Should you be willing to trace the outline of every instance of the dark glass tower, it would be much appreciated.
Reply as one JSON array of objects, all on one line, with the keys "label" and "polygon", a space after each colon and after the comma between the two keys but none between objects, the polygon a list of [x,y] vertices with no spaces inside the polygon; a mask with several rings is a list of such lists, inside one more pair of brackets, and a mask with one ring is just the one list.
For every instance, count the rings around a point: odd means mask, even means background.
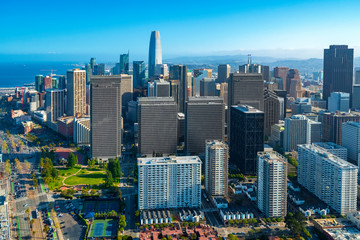
[{"label": "dark glass tower", "polygon": [[234,165],[244,174],[256,174],[256,165],[257,153],[264,150],[264,113],[250,106],[244,105],[237,106],[233,106],[231,107],[230,150],[230,162]]},{"label": "dark glass tower", "polygon": [[128,74],[129,72],[129,53],[125,54],[121,54],[120,57],[120,64],[119,68],[120,66],[119,73],[122,74]]},{"label": "dark glass tower", "polygon": [[344,92],[348,93],[352,96],[353,76],[353,56],[354,52],[353,49],[349,49],[347,45],[330,45],[329,49],[324,49],[324,71],[323,94],[323,99],[327,101],[329,96],[330,96],[331,92]]},{"label": "dark glass tower", "polygon": [[133,61],[133,88],[142,87],[142,79],[146,78],[145,77],[145,62],[143,61]]},{"label": "dark glass tower", "polygon": [[184,112],[185,110],[185,103],[188,96],[187,91],[187,66],[181,65],[172,65],[171,67],[170,65],[169,78],[171,80],[177,80],[180,82],[179,89],[178,109],[179,112]]},{"label": "dark glass tower", "polygon": [[161,46],[160,35],[159,31],[153,31],[151,34],[150,40],[149,51],[148,72],[149,78],[153,77],[155,74],[155,68],[156,64],[162,64],[162,55]]}]

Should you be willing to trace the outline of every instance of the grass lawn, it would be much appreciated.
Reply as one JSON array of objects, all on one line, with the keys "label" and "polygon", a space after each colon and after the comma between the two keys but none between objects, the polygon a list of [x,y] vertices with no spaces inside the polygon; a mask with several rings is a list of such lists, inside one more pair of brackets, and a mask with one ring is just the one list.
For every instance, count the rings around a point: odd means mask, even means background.
[{"label": "grass lawn", "polygon": [[92,173],[90,174],[83,174],[72,176],[66,179],[65,182],[66,185],[93,185],[100,184],[104,183],[106,174],[102,173]]},{"label": "grass lawn", "polygon": [[72,168],[57,168],[59,171],[59,176],[69,176],[76,173],[80,168],[81,167],[73,167],[75,168],[70,169]]}]

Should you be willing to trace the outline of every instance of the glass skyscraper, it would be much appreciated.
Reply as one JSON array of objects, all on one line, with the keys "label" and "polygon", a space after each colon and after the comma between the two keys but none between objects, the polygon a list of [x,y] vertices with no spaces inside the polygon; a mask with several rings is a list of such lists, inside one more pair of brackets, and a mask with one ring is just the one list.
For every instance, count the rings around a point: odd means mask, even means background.
[{"label": "glass skyscraper", "polygon": [[119,74],[128,74],[129,72],[129,53],[125,54],[121,54],[120,57],[120,65]]},{"label": "glass skyscraper", "polygon": [[162,64],[162,55],[161,46],[160,35],[159,31],[153,31],[151,34],[150,40],[149,51],[148,72],[149,78],[153,77],[155,74],[155,68],[156,64]]},{"label": "glass skyscraper", "polygon": [[142,87],[142,81],[145,77],[145,62],[143,61],[133,61],[133,86],[134,88],[138,87]]}]

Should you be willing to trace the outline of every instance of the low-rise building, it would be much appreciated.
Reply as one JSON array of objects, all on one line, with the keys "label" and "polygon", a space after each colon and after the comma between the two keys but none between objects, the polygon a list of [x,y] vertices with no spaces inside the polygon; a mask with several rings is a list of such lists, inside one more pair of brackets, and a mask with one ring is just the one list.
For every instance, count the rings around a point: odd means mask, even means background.
[{"label": "low-rise building", "polygon": [[252,219],[254,218],[254,214],[248,210],[246,209],[220,209],[220,215],[223,221],[223,222],[227,222],[229,220],[233,220],[248,219]]},{"label": "low-rise building", "polygon": [[72,138],[73,136],[74,122],[73,124],[75,117],[73,116],[69,116],[71,117],[62,117],[58,118],[57,123],[57,129],[58,133],[62,135],[67,138]]},{"label": "low-rise building", "polygon": [[223,208],[228,208],[228,202],[225,198],[219,197],[214,197],[213,200],[213,202],[218,209]]},{"label": "low-rise building", "polygon": [[204,219],[204,214],[200,210],[194,209],[182,209],[179,213],[181,221],[192,222],[198,222],[203,219]]},{"label": "low-rise building", "polygon": [[167,223],[171,223],[171,215],[169,210],[159,210],[155,211],[151,210],[148,211],[144,210],[146,211],[141,211],[140,216],[140,223],[141,225],[146,224],[156,224]]},{"label": "low-rise building", "polygon": [[90,118],[88,117],[83,117],[81,118],[75,118],[74,122],[73,131],[73,139],[75,144],[80,145],[86,145],[90,144]]}]

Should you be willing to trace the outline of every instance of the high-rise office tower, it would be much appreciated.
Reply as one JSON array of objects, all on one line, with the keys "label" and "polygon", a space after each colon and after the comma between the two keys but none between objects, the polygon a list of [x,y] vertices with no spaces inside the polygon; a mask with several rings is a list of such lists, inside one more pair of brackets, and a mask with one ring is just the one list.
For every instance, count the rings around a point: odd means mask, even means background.
[{"label": "high-rise office tower", "polygon": [[282,90],[287,90],[287,86],[286,82],[289,69],[290,68],[284,67],[275,67],[274,70],[274,77],[277,78],[281,78],[282,80],[282,84],[283,82],[282,86],[283,86]]},{"label": "high-rise office tower", "polygon": [[310,113],[312,112],[312,108],[311,99],[309,98],[297,98],[296,101],[292,102],[290,105],[291,111],[292,109],[292,115],[304,114],[305,113]]},{"label": "high-rise office tower", "polygon": [[358,122],[354,122],[348,121],[350,122],[343,123],[342,126],[342,146],[346,148],[348,151],[348,158],[354,162],[358,163],[359,165],[360,155],[360,123]]},{"label": "high-rise office tower", "polygon": [[270,81],[270,67],[268,66],[262,65],[261,68],[261,73],[263,76],[264,81]]},{"label": "high-rise office tower", "polygon": [[168,79],[169,75],[169,69],[167,64],[156,64],[155,69],[155,75],[157,76],[161,76],[166,79]]},{"label": "high-rise office tower", "polygon": [[240,65],[239,68],[239,72],[242,73],[261,73],[264,81],[269,81],[270,79],[270,75],[269,66],[266,66],[252,63],[251,57],[249,57],[248,63],[243,65]]},{"label": "high-rise office tower", "polygon": [[216,85],[215,78],[202,78],[204,79],[200,80],[200,96],[216,96]]},{"label": "high-rise office tower", "polygon": [[331,142],[318,142],[314,143],[311,143],[322,150],[330,153],[345,160],[347,160],[348,152],[348,150],[344,147]]},{"label": "high-rise office tower", "polygon": [[157,64],[162,64],[162,53],[161,46],[160,35],[159,31],[153,31],[151,34],[150,40],[149,51],[148,70],[148,74],[149,78],[153,77],[155,74],[156,63]]},{"label": "high-rise office tower", "polygon": [[230,110],[231,119],[230,126],[230,162],[236,166],[242,173],[247,174],[256,174],[256,166],[257,152],[264,151],[264,113],[261,111],[253,107],[245,105],[240,105],[238,106],[232,106]]},{"label": "high-rise office tower", "polygon": [[119,74],[129,74],[129,53],[125,54],[121,54],[120,57]]},{"label": "high-rise office tower", "polygon": [[88,85],[90,84],[90,80],[93,73],[93,69],[91,68],[91,64],[89,63],[90,64],[85,64],[84,71],[85,69],[86,75],[86,84]]},{"label": "high-rise office tower", "polygon": [[143,85],[142,81],[145,77],[145,69],[146,71],[145,62],[143,61],[133,61],[133,84],[134,88],[142,87]]},{"label": "high-rise office tower", "polygon": [[170,82],[166,81],[162,79],[158,80],[155,80],[154,83],[154,96],[157,97],[170,97]]},{"label": "high-rise office tower", "polygon": [[36,75],[35,78],[35,90],[39,92],[42,92],[43,90],[43,79],[44,79],[43,75]]},{"label": "high-rise office tower", "polygon": [[98,81],[105,80],[112,82],[120,83],[121,99],[123,117],[127,111],[128,102],[132,101],[133,97],[133,82],[132,75],[122,74],[118,75],[104,76],[92,76],[91,81],[94,80]]},{"label": "high-rise office tower", "polygon": [[282,107],[280,104],[280,99],[276,94],[276,93],[270,90],[266,89],[264,91],[264,129],[266,137],[271,135],[271,126],[275,124],[279,123],[281,113],[280,112]]},{"label": "high-rise office tower", "polygon": [[180,107],[179,103],[180,95],[180,81],[178,80],[170,80],[170,96],[174,98],[174,100],[177,105],[177,111],[179,111],[179,107]]},{"label": "high-rise office tower", "polygon": [[342,127],[343,123],[345,123],[349,121],[360,122],[360,115],[353,113],[338,112],[334,113],[330,113],[326,112],[326,113],[321,114],[322,128],[322,140],[325,142],[333,142],[339,145],[342,145]]},{"label": "high-rise office tower", "polygon": [[139,180],[138,197],[138,205],[140,210],[149,209],[184,208],[199,208],[201,205],[201,160],[196,156],[173,156],[169,157],[160,157],[138,158],[138,176]]},{"label": "high-rise office tower", "polygon": [[304,187],[315,195],[331,207],[341,214],[345,214],[348,212],[353,212],[357,210],[357,178],[358,168],[354,165],[330,153],[319,148],[315,145],[298,145],[298,182]]},{"label": "high-rise office tower", "polygon": [[274,90],[274,91],[279,97],[284,99],[284,103],[283,116],[285,117],[287,106],[287,94],[286,90]]},{"label": "high-rise office tower", "polygon": [[330,112],[334,112],[338,111],[347,112],[349,111],[350,98],[350,94],[349,93],[337,92],[332,92],[329,98],[328,99],[328,109]]},{"label": "high-rise office tower", "polygon": [[210,196],[226,196],[228,193],[228,161],[229,157],[228,148],[227,144],[221,141],[215,140],[206,140],[205,159],[205,188],[207,192]]},{"label": "high-rise office tower", "polygon": [[91,154],[92,158],[105,159],[113,158],[121,156],[122,123],[122,109],[121,78],[112,78],[112,76],[101,77],[97,76],[93,76],[91,79],[91,98],[90,109],[91,119],[90,117],[91,125],[91,132],[90,136],[91,146]]},{"label": "high-rise office tower", "polygon": [[227,82],[230,75],[231,68],[229,64],[220,64],[218,67],[218,77],[217,81],[218,83],[222,83]]},{"label": "high-rise office tower", "polygon": [[186,152],[192,155],[204,155],[205,147],[205,141],[210,139],[223,140],[225,132],[224,128],[225,116],[225,106],[221,97],[189,97],[186,105],[185,132],[185,142]]},{"label": "high-rise office tower", "polygon": [[353,86],[352,103],[352,108],[356,109],[360,109],[360,84],[354,84]]},{"label": "high-rise office tower", "polygon": [[65,99],[64,90],[56,89],[49,89],[47,90],[46,91],[46,105],[47,121],[51,123],[51,122],[55,122],[58,118],[63,116],[65,112]]},{"label": "high-rise office tower", "polygon": [[228,83],[226,82],[224,82],[220,84],[220,98],[221,96],[224,100],[225,105],[227,106],[228,104]]},{"label": "high-rise office tower", "polygon": [[52,77],[48,76],[47,76],[43,78],[43,85],[42,90],[45,91],[49,89],[52,89]]},{"label": "high-rise office tower", "polygon": [[194,69],[193,74],[193,75],[195,79],[195,88],[193,92],[195,92],[195,96],[200,96],[200,81],[205,78],[211,78],[212,76],[212,69]]},{"label": "high-rise office tower", "polygon": [[282,217],[286,216],[287,212],[287,162],[286,158],[274,151],[275,152],[258,152],[257,157],[257,205],[260,210],[265,216],[270,218],[277,217]]},{"label": "high-rise office tower", "polygon": [[185,110],[185,102],[188,96],[187,91],[187,85],[188,87],[187,78],[187,67],[183,65],[172,65],[171,67],[170,65],[169,79],[172,80],[178,80],[180,81],[179,86],[179,99],[178,104],[179,102],[178,111],[180,112],[184,112]]},{"label": "high-rise office tower", "polygon": [[147,97],[155,97],[155,93],[154,82],[148,82],[148,86],[147,91],[148,89],[147,93]]},{"label": "high-rise office tower", "polygon": [[300,144],[304,144],[308,143],[309,144],[313,142],[320,142],[321,138],[321,123],[309,119],[303,115],[294,115],[289,118],[285,118],[285,127],[283,141],[283,146],[285,151],[290,151],[297,150],[297,146]]},{"label": "high-rise office tower", "polygon": [[94,71],[94,70],[96,63],[96,58],[91,58],[90,61],[90,66],[92,70],[93,73]]},{"label": "high-rise office tower", "polygon": [[68,116],[74,116],[77,114],[86,114],[86,74],[85,70],[74,69],[72,70],[68,70],[67,73],[67,110],[66,112]]},{"label": "high-rise office tower", "polygon": [[229,89],[229,98],[228,102],[229,106],[241,104],[244,105],[248,105],[260,110],[263,111],[264,107],[264,96],[263,92],[264,86],[264,82],[261,74],[251,74],[235,73],[230,74]]},{"label": "high-rise office tower", "polygon": [[360,69],[356,69],[355,67],[355,79],[354,84],[360,84]]},{"label": "high-rise office tower", "polygon": [[302,97],[302,87],[301,82],[300,75],[297,69],[290,69],[288,72],[287,76],[286,81],[287,92],[291,97],[298,98]]},{"label": "high-rise office tower", "polygon": [[177,112],[176,105],[172,97],[143,97],[138,99],[138,120],[139,124],[138,128],[139,140],[139,153],[146,154],[175,154],[177,150]]},{"label": "high-rise office tower", "polygon": [[323,99],[328,101],[328,98],[332,92],[342,92],[349,93],[351,100],[353,81],[353,59],[354,49],[349,49],[347,45],[330,45],[329,49],[324,49],[324,69],[323,92]]},{"label": "high-rise office tower", "polygon": [[93,75],[105,75],[105,64],[97,64],[94,66]]},{"label": "high-rise office tower", "polygon": [[56,77],[59,81],[59,89],[64,89],[68,88],[66,86],[66,77],[63,75],[57,75]]}]

